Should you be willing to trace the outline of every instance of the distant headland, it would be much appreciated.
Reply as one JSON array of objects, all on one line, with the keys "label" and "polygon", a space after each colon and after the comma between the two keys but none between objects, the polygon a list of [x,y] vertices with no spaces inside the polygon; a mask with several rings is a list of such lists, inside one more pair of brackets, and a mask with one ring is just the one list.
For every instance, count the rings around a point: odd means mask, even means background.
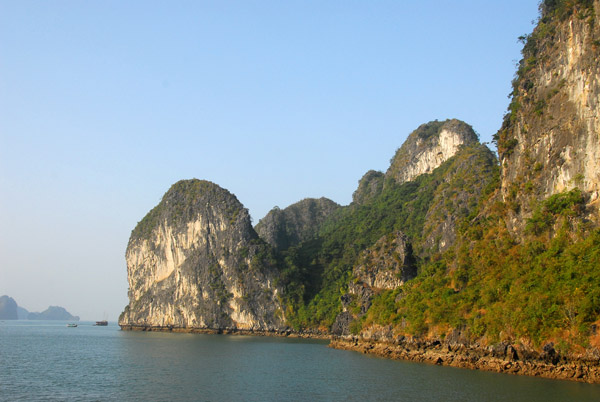
[{"label": "distant headland", "polygon": [[58,306],[50,306],[42,312],[30,312],[17,304],[15,300],[11,297],[5,295],[0,297],[0,320],[18,320],[22,319],[35,320],[54,320],[79,321],[79,316],[74,316],[68,312],[65,308]]}]

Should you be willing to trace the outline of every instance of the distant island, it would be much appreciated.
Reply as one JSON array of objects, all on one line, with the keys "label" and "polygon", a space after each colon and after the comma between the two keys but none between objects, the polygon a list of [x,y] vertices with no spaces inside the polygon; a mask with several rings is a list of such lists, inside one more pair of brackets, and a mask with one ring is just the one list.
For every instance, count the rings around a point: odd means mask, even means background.
[{"label": "distant island", "polygon": [[30,312],[24,308],[18,305],[14,299],[6,295],[0,297],[0,320],[20,320],[24,319],[33,320],[55,320],[76,321],[80,320],[79,316],[74,316],[68,312],[65,308],[58,306],[50,306],[44,311],[40,313],[38,312]]},{"label": "distant island", "polygon": [[70,314],[67,310],[62,307],[58,306],[49,306],[46,310],[40,313],[34,312],[30,312],[27,317],[30,320],[58,320],[79,321],[79,316],[74,316]]},{"label": "distant island", "polygon": [[14,320],[18,319],[17,309],[17,305],[14,299],[5,295],[0,297],[0,319],[5,320]]}]

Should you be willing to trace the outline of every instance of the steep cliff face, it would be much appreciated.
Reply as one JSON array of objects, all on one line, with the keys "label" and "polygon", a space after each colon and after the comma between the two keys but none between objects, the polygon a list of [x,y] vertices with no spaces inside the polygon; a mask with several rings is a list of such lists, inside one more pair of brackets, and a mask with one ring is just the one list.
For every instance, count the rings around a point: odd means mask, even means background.
[{"label": "steep cliff face", "polygon": [[453,119],[440,122],[436,120],[422,125],[410,134],[405,142],[397,151],[391,162],[390,166],[385,175],[386,179],[392,179],[399,184],[410,181],[422,174],[431,172],[457,153],[461,146],[477,143],[478,139],[472,127],[461,121]]},{"label": "steep cliff face", "polygon": [[542,17],[532,34],[524,38],[523,58],[513,85],[512,103],[503,125],[496,138],[502,167],[501,197],[512,207],[508,225],[513,232],[523,232],[525,218],[530,216],[535,201],[577,187],[585,193],[591,218],[598,221],[600,182],[600,55],[600,1],[575,1],[575,7],[563,1],[546,1],[542,3]]},{"label": "steep cliff face", "polygon": [[334,212],[340,208],[340,205],[329,199],[323,197],[319,199],[305,199],[294,204],[282,210],[276,207],[269,212],[256,226],[256,230],[261,238],[278,250],[283,250],[314,237],[322,224]]},{"label": "steep cliff face", "polygon": [[274,284],[276,273],[268,246],[261,241],[252,227],[248,213],[234,195],[210,182],[197,180],[186,180],[174,184],[155,208],[148,213],[132,232],[126,252],[129,288],[129,303],[119,320],[121,326],[148,326],[188,328],[271,330],[283,328],[284,318],[278,296],[280,291]]}]

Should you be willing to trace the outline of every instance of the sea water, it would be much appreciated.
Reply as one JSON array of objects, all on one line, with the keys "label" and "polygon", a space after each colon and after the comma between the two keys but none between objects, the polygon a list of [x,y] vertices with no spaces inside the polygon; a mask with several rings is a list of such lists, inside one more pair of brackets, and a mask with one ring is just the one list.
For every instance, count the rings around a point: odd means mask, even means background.
[{"label": "sea water", "polygon": [[94,326],[89,322],[80,322],[77,328],[68,328],[65,322],[35,321],[0,321],[0,401],[288,401],[545,401],[600,401],[600,385],[595,385],[476,371],[383,359],[354,352],[329,349],[326,341],[227,335],[209,335],[121,331],[114,322],[105,327]]}]

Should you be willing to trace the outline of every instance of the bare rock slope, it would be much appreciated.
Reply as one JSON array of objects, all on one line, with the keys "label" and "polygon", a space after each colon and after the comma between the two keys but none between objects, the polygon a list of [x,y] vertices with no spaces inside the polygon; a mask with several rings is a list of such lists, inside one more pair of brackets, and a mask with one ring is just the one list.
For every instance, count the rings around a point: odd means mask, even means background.
[{"label": "bare rock slope", "polygon": [[513,212],[509,221],[510,229],[518,233],[522,232],[525,219],[531,216],[532,208],[536,201],[576,187],[584,192],[592,220],[598,221],[598,214],[600,190],[600,75],[600,1],[594,0],[567,7],[547,1],[542,4],[542,17],[532,34],[524,37],[523,58],[513,84],[512,102],[502,128],[497,135],[498,148],[502,170],[502,196],[504,201],[510,204]]},{"label": "bare rock slope", "polygon": [[210,182],[193,179],[181,181],[173,185],[155,208],[150,211],[132,232],[126,253],[129,288],[129,303],[119,320],[121,327],[209,329],[272,331],[284,328],[284,318],[278,295],[280,291],[274,284],[276,273],[268,247],[253,230],[248,212],[233,194]]},{"label": "bare rock slope", "polygon": [[422,125],[412,132],[404,143],[397,151],[385,176],[392,179],[399,184],[410,181],[422,174],[431,172],[458,152],[461,146],[478,143],[478,138],[471,126],[459,120],[454,119],[443,121],[433,121]]}]

